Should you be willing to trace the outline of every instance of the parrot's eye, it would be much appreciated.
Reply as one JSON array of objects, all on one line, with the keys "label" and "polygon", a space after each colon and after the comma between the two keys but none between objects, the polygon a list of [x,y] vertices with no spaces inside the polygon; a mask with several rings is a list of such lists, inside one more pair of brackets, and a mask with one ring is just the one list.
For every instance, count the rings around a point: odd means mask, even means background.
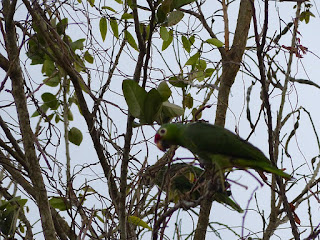
[{"label": "parrot's eye", "polygon": [[159,134],[160,136],[164,136],[167,132],[168,131],[164,128],[163,128],[159,130]]}]

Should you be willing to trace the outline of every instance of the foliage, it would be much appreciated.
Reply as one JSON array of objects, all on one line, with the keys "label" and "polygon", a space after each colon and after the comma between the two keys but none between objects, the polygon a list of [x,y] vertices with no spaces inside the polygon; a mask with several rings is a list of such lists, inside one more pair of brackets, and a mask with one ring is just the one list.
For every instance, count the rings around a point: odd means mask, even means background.
[{"label": "foliage", "polygon": [[[222,239],[245,238],[270,239],[275,232],[283,237],[314,239],[319,235],[319,221],[315,214],[318,210],[318,182],[320,141],[318,135],[319,121],[313,106],[317,101],[319,86],[315,81],[320,70],[303,61],[319,61],[311,46],[305,46],[304,29],[319,19],[314,13],[317,8],[309,2],[230,1],[161,0],[157,1],[116,0],[112,1],[85,0],[71,1],[25,1],[20,2],[3,0],[0,12],[1,29],[0,66],[2,72],[0,84],[0,226],[1,236],[7,239],[57,239],[204,239],[205,235]],[[198,163],[194,155],[173,148],[162,154],[153,143],[153,137],[159,124],[176,122],[207,121],[232,129],[264,151],[275,165],[296,177],[288,181],[271,176],[261,188],[262,181],[252,173],[231,170],[225,174],[226,185],[231,187],[237,203],[230,199],[238,209],[244,209],[244,214],[224,209],[221,205],[211,207],[213,198],[208,197],[191,204],[176,198],[173,204],[163,184],[149,182],[148,171],[169,173],[165,171],[171,163]],[[218,180],[216,173],[201,169],[201,190],[209,197],[211,183]],[[307,37],[311,44],[317,39]]]},{"label": "foliage", "polygon": [[167,84],[163,82],[159,84],[158,89],[152,89],[148,92],[138,85],[138,83],[132,80],[124,80],[122,84],[123,92],[125,98],[129,108],[129,111],[133,117],[138,118],[142,124],[152,124],[155,120],[158,124],[162,124],[170,121],[172,118],[181,116],[184,112],[183,108],[180,107],[167,101],[171,95],[171,91]]}]

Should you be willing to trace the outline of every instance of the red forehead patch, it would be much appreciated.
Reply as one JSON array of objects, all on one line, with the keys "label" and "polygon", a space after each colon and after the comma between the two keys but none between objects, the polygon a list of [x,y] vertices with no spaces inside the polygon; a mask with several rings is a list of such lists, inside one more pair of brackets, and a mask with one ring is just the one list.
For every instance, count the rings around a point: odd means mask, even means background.
[{"label": "red forehead patch", "polygon": [[154,142],[157,143],[161,138],[161,137],[157,132],[154,138]]}]

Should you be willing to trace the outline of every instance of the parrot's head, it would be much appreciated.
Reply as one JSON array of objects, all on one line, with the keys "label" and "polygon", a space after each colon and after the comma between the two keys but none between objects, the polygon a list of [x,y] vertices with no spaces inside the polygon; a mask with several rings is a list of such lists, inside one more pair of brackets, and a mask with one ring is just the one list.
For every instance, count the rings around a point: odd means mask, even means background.
[{"label": "parrot's head", "polygon": [[155,136],[154,141],[159,149],[163,151],[166,151],[172,145],[176,145],[178,144],[177,139],[177,125],[175,124],[163,124],[157,132]]}]

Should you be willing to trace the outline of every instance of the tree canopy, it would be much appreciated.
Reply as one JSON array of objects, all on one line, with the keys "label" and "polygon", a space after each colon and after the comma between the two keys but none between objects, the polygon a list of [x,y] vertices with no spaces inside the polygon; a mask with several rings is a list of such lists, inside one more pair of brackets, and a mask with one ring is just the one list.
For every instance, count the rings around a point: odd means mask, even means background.
[{"label": "tree canopy", "polygon": [[[162,0],[152,1],[120,0],[108,1],[88,0],[66,1],[28,1],[2,0],[0,14],[1,45],[0,50],[0,181],[0,235],[6,239],[203,239],[269,239],[274,236],[296,239],[314,239],[319,237],[319,187],[320,149],[317,101],[318,96],[319,54],[310,45],[320,40],[320,36],[302,38],[311,25],[314,29],[319,20],[316,2],[302,1],[256,1]],[[200,168],[197,157],[173,145],[167,152],[160,152],[152,141],[156,131],[163,123],[205,121],[228,128],[261,149],[274,165],[292,175],[289,181],[273,174],[262,180],[254,171],[234,169],[226,172],[222,181],[213,170]]]}]

